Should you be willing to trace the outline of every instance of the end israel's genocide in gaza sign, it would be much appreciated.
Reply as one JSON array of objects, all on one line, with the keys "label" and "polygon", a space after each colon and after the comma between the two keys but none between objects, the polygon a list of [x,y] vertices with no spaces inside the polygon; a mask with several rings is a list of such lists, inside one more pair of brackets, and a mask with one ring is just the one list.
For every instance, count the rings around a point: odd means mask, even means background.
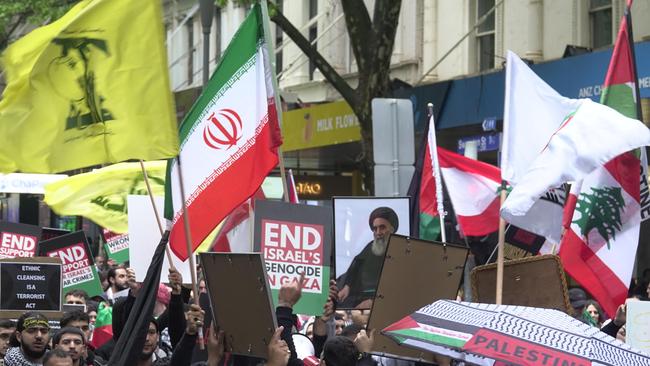
[{"label": "end israel's genocide in gaza sign", "polygon": [[278,297],[278,291],[283,284],[298,281],[301,274],[305,274],[302,290],[302,299],[294,308],[294,312],[302,314],[318,315],[322,313],[322,307],[328,297],[331,266],[332,230],[332,212],[329,208],[270,201],[257,201],[255,208],[255,234],[254,243],[255,251],[261,252],[264,260],[274,303],[277,307]]},{"label": "end israel's genocide in gaza sign", "polygon": [[102,294],[102,289],[96,269],[94,265],[93,257],[90,251],[84,231],[78,231],[41,242],[39,249],[40,256],[61,258],[62,264],[63,294],[69,291],[77,288],[86,291],[90,297]]},{"label": "end israel's genocide in gaza sign", "polygon": [[8,258],[27,257],[33,257],[36,255],[39,239],[41,236],[41,228],[37,226],[1,221],[0,222],[0,259]]}]

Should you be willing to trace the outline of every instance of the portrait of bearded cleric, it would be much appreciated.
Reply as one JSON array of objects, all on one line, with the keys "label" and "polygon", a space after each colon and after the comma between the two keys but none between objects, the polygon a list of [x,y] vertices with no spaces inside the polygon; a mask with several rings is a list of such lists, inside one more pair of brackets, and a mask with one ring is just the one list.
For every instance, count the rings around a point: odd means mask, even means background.
[{"label": "portrait of bearded cleric", "polygon": [[336,271],[336,277],[339,290],[339,308],[370,308],[375,294],[390,235],[396,233],[409,236],[409,198],[334,198],[334,204]]}]

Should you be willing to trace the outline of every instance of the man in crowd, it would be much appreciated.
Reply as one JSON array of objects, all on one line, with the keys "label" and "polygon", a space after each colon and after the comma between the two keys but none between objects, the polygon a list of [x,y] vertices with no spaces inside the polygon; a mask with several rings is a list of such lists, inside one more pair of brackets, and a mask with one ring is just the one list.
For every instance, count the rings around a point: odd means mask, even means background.
[{"label": "man in crowd", "polygon": [[16,329],[16,322],[9,320],[0,320],[0,360],[3,359],[9,347],[9,341],[12,335]]},{"label": "man in crowd", "polygon": [[106,299],[112,304],[114,303],[117,293],[124,290],[128,289],[130,287],[128,285],[129,275],[126,268],[122,267],[113,267],[108,270],[107,278],[109,286],[105,293]]},{"label": "man in crowd", "polygon": [[47,352],[43,360],[43,366],[73,366],[73,362],[71,357],[68,353],[61,349],[54,349],[54,350]]},{"label": "man in crowd", "polygon": [[74,289],[69,291],[65,294],[64,300],[65,298],[65,304],[69,304],[86,305],[88,300],[88,295],[85,290],[78,289]]},{"label": "man in crowd", "polygon": [[50,329],[47,318],[42,314],[35,312],[27,312],[19,317],[16,326],[16,331],[9,348],[6,353],[4,359],[6,366],[41,365],[47,348],[46,348],[50,338],[49,333]]},{"label": "man in crowd", "polygon": [[86,343],[85,336],[80,329],[73,327],[63,327],[54,335],[52,344],[54,349],[60,349],[68,353],[72,359],[73,363],[73,366],[78,366],[85,365]]},{"label": "man in crowd", "polygon": [[340,307],[347,307],[370,308],[371,302],[375,294],[389,236],[397,231],[399,223],[398,217],[394,210],[388,207],[380,207],[372,211],[369,218],[369,225],[373,235],[373,240],[367,244],[363,250],[354,258],[346,273],[339,295]]}]

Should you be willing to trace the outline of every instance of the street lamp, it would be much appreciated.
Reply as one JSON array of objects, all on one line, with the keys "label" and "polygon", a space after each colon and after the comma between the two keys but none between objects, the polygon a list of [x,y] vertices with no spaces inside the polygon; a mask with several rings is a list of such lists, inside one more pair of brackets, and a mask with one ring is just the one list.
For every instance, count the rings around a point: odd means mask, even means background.
[{"label": "street lamp", "polygon": [[214,0],[199,0],[203,38],[203,88],[205,88],[208,82],[209,78],[209,47],[211,27],[214,16],[215,7]]}]

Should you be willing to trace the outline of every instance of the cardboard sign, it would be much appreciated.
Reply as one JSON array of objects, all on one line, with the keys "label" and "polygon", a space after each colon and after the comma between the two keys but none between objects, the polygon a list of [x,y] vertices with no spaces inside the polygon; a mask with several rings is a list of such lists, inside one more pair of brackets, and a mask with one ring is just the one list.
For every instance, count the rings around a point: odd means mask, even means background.
[{"label": "cardboard sign", "polygon": [[305,273],[301,299],[294,308],[295,313],[314,315],[322,315],[322,308],[328,297],[331,268],[332,232],[332,212],[330,208],[261,200],[256,202],[255,209],[254,250],[262,253],[265,263],[274,302],[277,306],[277,295],[282,284],[299,279],[301,273]]},{"label": "cardboard sign", "polygon": [[433,354],[398,345],[393,340],[378,332],[418,309],[439,299],[455,299],[463,273],[468,251],[464,246],[415,239],[399,235],[391,235],[389,240],[376,294],[368,323],[368,329],[376,329],[375,340],[372,350],[374,354],[393,356],[414,360],[423,360],[431,362],[435,360]]},{"label": "cardboard sign", "polygon": [[226,352],[267,359],[267,345],[277,326],[274,308],[271,303],[269,287],[263,260],[259,253],[200,253],[199,255],[204,273],[213,314],[213,318],[220,329],[224,330],[226,337]]},{"label": "cardboard sign", "polygon": [[10,222],[0,221],[0,259],[6,258],[25,257],[34,257],[38,250],[39,239],[41,236],[41,228],[37,226]]},{"label": "cardboard sign", "polygon": [[[502,305],[517,305],[555,309],[565,312],[573,311],[569,300],[566,277],[559,257],[551,255],[528,257],[504,262],[503,287]],[[486,303],[496,303],[496,263],[478,266],[471,271],[471,279],[473,302]]]},{"label": "cardboard sign", "polygon": [[116,263],[121,264],[129,260],[129,234],[121,234],[113,232],[107,229],[103,229],[102,233],[104,240],[104,248],[108,258],[113,259]]},{"label": "cardboard sign", "polygon": [[[151,202],[149,196],[135,195],[129,195],[127,198],[128,209],[129,239],[130,246],[129,250],[130,266],[136,271],[136,280],[140,282],[144,280],[147,273],[150,261],[161,238],[161,234],[153,211]],[[189,260],[182,261],[170,250],[173,263],[176,269],[181,273],[184,283],[189,283],[191,279]],[[159,282],[168,282],[168,276],[170,265],[167,259],[164,259]],[[156,207],[160,217],[163,218],[164,198],[155,196]]]},{"label": "cardboard sign", "polygon": [[74,289],[82,289],[92,297],[103,293],[92,255],[83,230],[72,233],[44,241],[40,244],[39,251],[39,255],[50,257],[59,257],[63,263],[62,270],[62,281],[64,293]]},{"label": "cardboard sign", "polygon": [[62,264],[58,258],[49,258],[36,257],[32,258],[17,258],[0,260],[0,310],[4,317],[17,317],[28,311],[35,311],[47,313],[48,312],[61,312],[61,294]]},{"label": "cardboard sign", "polygon": [[626,307],[626,328],[625,332],[626,336],[625,342],[635,348],[650,353],[650,302],[644,301],[640,301],[628,300]]}]

